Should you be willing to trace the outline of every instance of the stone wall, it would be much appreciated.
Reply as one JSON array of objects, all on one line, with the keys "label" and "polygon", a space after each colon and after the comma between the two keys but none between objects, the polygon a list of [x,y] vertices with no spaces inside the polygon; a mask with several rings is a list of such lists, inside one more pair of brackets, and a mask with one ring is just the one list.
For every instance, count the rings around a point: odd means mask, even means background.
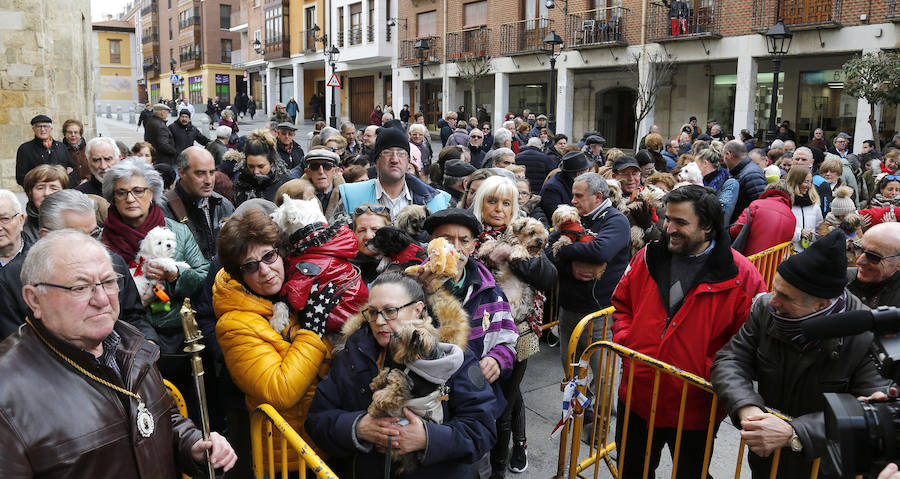
[{"label": "stone wall", "polygon": [[54,120],[53,138],[62,140],[62,124],[66,119],[75,118],[85,123],[85,138],[95,137],[94,86],[92,81],[94,61],[89,0],[68,0],[63,9],[57,0],[0,0],[0,140],[0,188],[21,190],[15,182],[15,157],[18,146],[34,137],[28,121],[37,114],[46,114]]}]

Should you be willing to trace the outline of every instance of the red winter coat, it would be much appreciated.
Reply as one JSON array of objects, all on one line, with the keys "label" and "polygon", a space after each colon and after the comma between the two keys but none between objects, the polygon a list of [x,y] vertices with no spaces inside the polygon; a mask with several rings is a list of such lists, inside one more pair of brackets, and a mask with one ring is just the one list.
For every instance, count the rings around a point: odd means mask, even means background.
[{"label": "red winter coat", "polygon": [[[657,278],[664,275],[672,257],[663,241],[654,241],[636,254],[613,294],[612,303],[616,310],[613,316],[613,341],[634,350],[685,370],[708,380],[714,356],[739,330],[748,316],[754,297],[767,289],[759,273],[745,257],[730,248],[724,228],[720,233],[697,285],[688,292],[681,307],[666,327],[667,313],[657,288]],[[683,381],[661,372],[655,427],[677,427]],[[707,429],[712,395],[689,385],[686,401],[684,429]],[[632,411],[649,421],[654,379],[653,369],[639,365],[635,371],[632,394]],[[618,396],[625,402],[630,363],[626,361]],[[720,407],[717,413],[717,422],[724,418],[725,411]]]},{"label": "red winter coat", "polygon": [[[783,243],[792,241],[796,225],[796,218],[792,211],[792,201],[789,195],[781,190],[765,190],[761,195],[748,206],[750,214],[750,230],[743,253],[746,257]],[[747,223],[747,209],[740,213],[738,220],[730,227],[730,235],[733,241]]]},{"label": "red winter coat", "polygon": [[281,292],[281,296],[286,298],[293,309],[298,312],[305,308],[313,282],[319,282],[320,288],[329,283],[334,283],[341,299],[331,312],[326,324],[326,330],[334,332],[339,331],[348,318],[358,313],[361,306],[367,302],[368,291],[359,271],[348,261],[357,255],[357,239],[347,225],[343,225],[331,239],[319,246],[311,246],[299,255],[290,255],[285,262],[287,278]]}]

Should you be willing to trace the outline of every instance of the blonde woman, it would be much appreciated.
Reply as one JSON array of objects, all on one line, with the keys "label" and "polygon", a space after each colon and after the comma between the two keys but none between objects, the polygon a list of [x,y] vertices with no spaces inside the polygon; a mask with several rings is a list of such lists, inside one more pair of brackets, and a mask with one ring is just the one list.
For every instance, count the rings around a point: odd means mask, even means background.
[{"label": "blonde woman", "polygon": [[813,186],[813,175],[808,167],[794,166],[787,175],[786,181],[794,197],[792,209],[797,222],[792,242],[796,252],[803,251],[816,239],[816,231],[824,220],[820,204],[820,198],[817,191]]}]

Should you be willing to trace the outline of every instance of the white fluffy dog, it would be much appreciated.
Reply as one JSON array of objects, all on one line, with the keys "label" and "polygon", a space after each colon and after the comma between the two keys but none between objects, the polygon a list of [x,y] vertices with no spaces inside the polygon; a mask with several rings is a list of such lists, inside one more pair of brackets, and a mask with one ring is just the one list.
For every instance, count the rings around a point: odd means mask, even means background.
[{"label": "white fluffy dog", "polygon": [[683,183],[699,185],[703,186],[703,176],[698,166],[695,162],[687,162],[680,170],[678,174],[678,180]]},{"label": "white fluffy dog", "polygon": [[152,302],[155,297],[153,290],[155,282],[150,280],[146,277],[146,264],[155,264],[170,273],[177,272],[179,267],[190,268],[189,263],[173,260],[177,245],[176,236],[174,232],[164,227],[155,227],[146,234],[145,238],[141,241],[140,248],[134,260],[135,266],[130,269],[144,306]]},{"label": "white fluffy dog", "polygon": [[318,199],[314,198],[309,200],[293,199],[284,193],[282,204],[270,216],[279,227],[289,235],[310,224],[317,223],[327,223]]}]

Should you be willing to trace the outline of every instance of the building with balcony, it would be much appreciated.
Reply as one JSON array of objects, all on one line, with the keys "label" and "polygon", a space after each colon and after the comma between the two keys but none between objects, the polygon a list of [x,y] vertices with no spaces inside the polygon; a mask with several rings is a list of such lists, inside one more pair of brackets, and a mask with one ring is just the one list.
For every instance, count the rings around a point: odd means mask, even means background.
[{"label": "building with balcony", "polygon": [[[843,0],[687,0],[687,16],[672,24],[667,6],[657,0],[470,0],[444,3],[427,0],[399,0],[400,16],[409,20],[399,22],[397,67],[391,80],[395,109],[406,102],[418,111],[421,68],[426,122],[433,125],[442,113],[463,108],[470,117],[478,105],[486,106],[496,127],[506,112],[548,112],[550,89],[554,89],[557,130],[577,139],[586,131],[598,131],[614,146],[632,149],[641,134],[657,123],[666,137],[673,139],[690,116],[715,121],[734,135],[747,128],[761,138],[767,129],[773,70],[763,33],[780,18],[794,33],[790,49],[782,64],[777,108],[778,120],[789,120],[800,142],[806,142],[815,128],[822,127],[828,136],[844,131],[854,136],[854,149],[873,136],[867,123],[869,105],[843,93],[842,64],[856,54],[896,48],[900,41],[900,8],[897,0],[862,2]],[[638,128],[634,128],[637,93],[646,80],[650,59],[674,64],[674,74],[658,83],[656,104]],[[900,126],[900,116],[895,106],[877,107],[878,135],[889,140]],[[552,32],[562,37],[552,81],[546,37]],[[423,55],[410,49],[418,38],[428,38],[431,48]],[[487,68],[473,69],[471,64],[487,59]],[[348,32],[357,24],[349,20]]]},{"label": "building with balcony", "polygon": [[186,98],[197,107],[196,111],[202,112],[208,98],[219,97],[230,104],[238,93],[247,92],[247,85],[242,71],[232,69],[232,52],[241,48],[240,34],[231,31],[233,12],[239,11],[240,0],[221,0],[216,2],[193,0],[140,0],[140,40],[143,59],[142,69],[149,92],[149,100],[154,103],[164,99],[174,99]]},{"label": "building with balcony", "polygon": [[128,22],[119,19],[92,23],[92,30],[95,36],[95,52],[94,75],[96,110],[101,111],[107,105],[115,110],[118,106],[127,111],[139,101],[138,92],[138,81],[142,78],[140,60],[138,56],[139,45],[135,37],[135,27]]}]

